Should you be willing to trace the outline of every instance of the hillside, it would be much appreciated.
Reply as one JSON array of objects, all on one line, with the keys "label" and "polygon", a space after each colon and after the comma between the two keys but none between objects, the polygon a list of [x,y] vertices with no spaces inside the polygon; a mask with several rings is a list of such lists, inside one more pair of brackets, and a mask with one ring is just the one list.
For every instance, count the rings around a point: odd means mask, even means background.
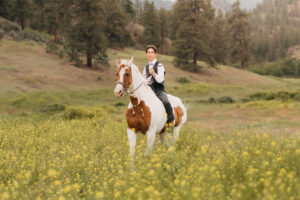
[{"label": "hillside", "polygon": [[[99,70],[93,70],[85,68],[78,68],[69,63],[66,59],[60,60],[57,56],[45,53],[44,46],[38,45],[34,43],[24,42],[17,42],[9,40],[3,40],[0,50],[0,81],[1,87],[0,91],[25,91],[35,89],[80,88],[93,88],[101,86],[113,86],[115,78],[115,67],[106,68]],[[278,81],[249,72],[226,66],[220,66],[220,69],[207,69],[202,72],[197,74],[180,70],[172,65],[172,57],[163,55],[160,55],[159,58],[165,65],[167,72],[166,78],[168,83],[174,84],[176,79],[180,77],[185,77],[194,82],[201,82],[218,84],[241,85],[247,86],[268,85],[278,83]],[[127,49],[120,51],[110,49],[108,53],[113,66],[117,57],[126,58],[134,56],[134,63],[138,65],[141,70],[146,62],[147,62],[143,51],[139,51],[131,49]],[[101,76],[101,80],[97,79]]]}]

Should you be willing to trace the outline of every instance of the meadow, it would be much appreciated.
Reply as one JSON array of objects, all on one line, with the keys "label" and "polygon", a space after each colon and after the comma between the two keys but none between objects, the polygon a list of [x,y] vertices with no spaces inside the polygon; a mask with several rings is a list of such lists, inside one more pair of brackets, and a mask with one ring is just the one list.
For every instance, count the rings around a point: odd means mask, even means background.
[{"label": "meadow", "polygon": [[[9,48],[14,48],[17,44],[10,41],[4,41],[0,53],[6,59],[0,59],[1,85],[0,96],[0,199],[206,199],[300,199],[300,79],[277,78],[261,76],[221,65],[219,70],[210,70],[197,74],[181,71],[173,67],[171,56],[160,56],[168,68],[167,77],[167,90],[183,99],[188,108],[188,119],[175,146],[166,150],[157,138],[152,156],[143,156],[147,138],[139,133],[137,141],[135,168],[129,165],[129,146],[127,141],[125,113],[129,98],[117,99],[113,96],[115,68],[101,69],[101,72],[77,68],[53,55],[44,54],[41,46],[24,44],[19,46],[18,50],[10,55]],[[110,49],[109,54],[112,63],[117,56],[128,58],[134,55],[137,64],[141,67],[144,61],[143,52],[131,49],[119,50]],[[70,68],[80,83],[67,79]],[[56,73],[60,73],[60,83],[55,82]],[[38,64],[32,61],[37,60],[36,55],[40,56]],[[41,80],[29,79],[38,76]],[[57,64],[63,72],[58,72]]]}]

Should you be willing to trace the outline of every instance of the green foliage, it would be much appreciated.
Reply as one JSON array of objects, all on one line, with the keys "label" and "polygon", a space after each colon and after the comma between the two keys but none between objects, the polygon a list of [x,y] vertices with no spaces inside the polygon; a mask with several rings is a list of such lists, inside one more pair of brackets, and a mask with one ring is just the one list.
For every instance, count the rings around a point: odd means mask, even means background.
[{"label": "green foliage", "polygon": [[109,46],[112,47],[120,47],[122,48],[126,46],[133,45],[133,42],[131,37],[129,33],[125,28],[127,21],[126,15],[123,10],[118,1],[116,0],[106,0],[105,2],[106,22],[105,35],[109,42]]},{"label": "green foliage", "polygon": [[255,63],[265,61],[269,61],[271,62],[285,58],[287,55],[289,47],[299,44],[300,40],[300,28],[299,24],[300,20],[299,7],[298,1],[280,0],[274,1],[264,1],[263,4],[258,6],[251,14],[252,33],[253,43],[253,53],[254,57],[253,62]]},{"label": "green foliage", "polygon": [[83,62],[81,58],[86,57],[86,62],[88,67],[92,67],[92,62],[93,58],[105,61],[106,55],[105,53],[106,49],[106,39],[103,27],[104,27],[105,17],[103,14],[105,8],[100,0],[90,0],[86,1],[82,0],[74,0],[73,5],[74,6],[70,6],[66,12],[72,13],[72,17],[69,18],[70,21],[68,26],[66,27],[67,51],[71,59],[71,60],[75,61],[78,66]]},{"label": "green foliage", "polygon": [[266,101],[273,100],[290,101],[299,101],[300,91],[293,92],[283,91],[279,91],[277,92],[260,92],[249,95],[249,97],[244,101],[249,101],[264,100],[268,100]]},{"label": "green foliage", "polygon": [[246,69],[245,68],[250,58],[250,37],[249,32],[250,26],[247,12],[241,10],[239,0],[233,4],[233,8],[231,12],[230,12],[228,16],[229,36],[230,43],[229,48],[231,61],[234,62],[239,62],[242,69]]},{"label": "green foliage", "polygon": [[186,70],[198,71],[199,69],[197,62],[199,59],[206,61],[213,66],[215,61],[214,60],[211,49],[210,44],[212,32],[212,24],[211,24],[214,14],[214,13],[211,7],[210,2],[194,0],[192,1],[178,0],[174,6],[174,19],[175,25],[173,25],[173,29],[176,33],[173,45],[174,45],[174,53],[175,55],[174,62],[176,66]]},{"label": "green foliage", "polygon": [[283,59],[285,60],[280,60],[276,62],[265,63],[253,65],[248,68],[248,70],[264,75],[271,75],[281,77],[300,77],[300,60],[298,59]]},{"label": "green foliage", "polygon": [[22,30],[24,30],[27,24],[29,19],[32,15],[33,9],[32,11],[33,5],[31,0],[12,0],[11,3],[11,8],[10,12],[12,19],[15,19],[19,25],[20,25]]},{"label": "green foliage", "polygon": [[235,103],[235,100],[230,96],[222,96],[218,98],[212,97],[210,97],[206,100],[200,100],[197,102],[202,103],[207,103],[211,104],[215,103],[224,104],[228,104]]},{"label": "green foliage", "polygon": [[2,30],[7,34],[12,31],[18,32],[22,31],[21,30],[20,26],[19,26],[16,24],[12,22],[10,22],[10,21],[0,17],[0,29],[4,29]]},{"label": "green foliage", "polygon": [[130,0],[119,0],[121,5],[123,8],[127,16],[129,22],[130,21],[134,21],[136,16],[136,10],[134,8],[134,3]]},{"label": "green foliage", "polygon": [[176,82],[181,83],[181,84],[190,83],[191,82],[188,78],[184,77],[178,77],[180,78],[176,78]]},{"label": "green foliage", "polygon": [[225,64],[228,59],[229,43],[229,39],[228,35],[226,19],[224,18],[223,17],[222,13],[218,13],[220,14],[216,17],[215,18],[213,22],[213,32],[211,44],[211,48],[213,53],[213,56],[216,62]]},{"label": "green foliage", "polygon": [[41,107],[40,111],[43,113],[52,114],[52,113],[61,112],[65,110],[66,109],[65,105],[59,104],[47,104],[49,105],[45,105]]},{"label": "green foliage", "polygon": [[64,50],[62,46],[55,43],[51,41],[50,40],[47,44],[46,51],[47,53],[51,53],[54,54],[59,55],[60,58],[63,58],[64,54]]},{"label": "green foliage", "polygon": [[154,2],[148,3],[150,2],[146,1],[144,3],[143,22],[144,29],[143,38],[143,42],[144,46],[149,45],[147,44],[152,44],[158,47],[159,48],[161,44],[160,27],[160,25],[157,10],[155,9]]}]

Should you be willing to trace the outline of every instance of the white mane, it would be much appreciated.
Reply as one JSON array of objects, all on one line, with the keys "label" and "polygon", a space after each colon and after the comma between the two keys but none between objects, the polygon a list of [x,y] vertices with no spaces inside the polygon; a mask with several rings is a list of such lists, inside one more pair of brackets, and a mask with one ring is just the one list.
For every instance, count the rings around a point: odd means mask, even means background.
[{"label": "white mane", "polygon": [[[148,85],[151,84],[151,78],[147,79],[140,73],[139,69],[136,65],[132,63],[131,67],[132,75],[133,78],[137,78],[137,80],[142,81],[137,83],[139,84],[139,83],[143,82],[143,83],[146,87],[148,89],[152,92],[153,92],[150,86]],[[128,62],[130,61],[126,59],[122,59],[120,65],[124,65],[127,66]]]}]

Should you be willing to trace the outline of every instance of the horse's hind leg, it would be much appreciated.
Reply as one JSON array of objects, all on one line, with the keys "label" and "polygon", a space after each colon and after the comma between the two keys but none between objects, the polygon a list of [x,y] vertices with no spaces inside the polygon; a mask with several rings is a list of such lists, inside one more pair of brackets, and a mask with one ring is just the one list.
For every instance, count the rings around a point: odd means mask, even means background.
[{"label": "horse's hind leg", "polygon": [[174,127],[173,134],[171,142],[172,145],[175,145],[176,143],[176,141],[179,136],[180,131],[181,127],[181,125],[177,127]]},{"label": "horse's hind leg", "polygon": [[135,132],[128,128],[127,130],[127,134],[130,148],[130,159],[131,165],[134,165],[135,150],[136,140],[136,134]]},{"label": "horse's hind leg", "polygon": [[167,132],[162,132],[164,133],[160,133],[159,137],[160,135],[160,140],[163,146],[164,144],[166,149],[168,149],[170,146],[169,140]]}]

